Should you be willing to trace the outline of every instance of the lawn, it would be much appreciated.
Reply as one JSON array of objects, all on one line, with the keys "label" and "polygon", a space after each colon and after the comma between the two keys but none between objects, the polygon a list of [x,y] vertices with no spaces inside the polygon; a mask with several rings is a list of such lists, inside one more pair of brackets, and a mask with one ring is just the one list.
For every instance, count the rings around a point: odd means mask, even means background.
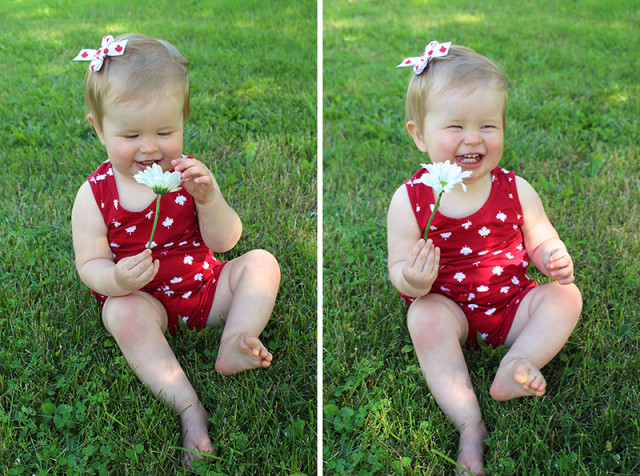
[{"label": "lawn", "polygon": [[[502,65],[510,83],[504,156],[501,165],[528,180],[539,191],[548,214],[572,254],[576,267],[576,280],[585,301],[580,322],[564,349],[545,369],[549,393],[540,399],[522,399],[502,403],[491,400],[488,391],[504,349],[465,353],[490,436],[485,459],[488,475],[552,474],[640,474],[640,389],[639,260],[640,204],[640,113],[638,5],[630,0],[568,2],[434,1],[324,0],[323,78],[324,330],[323,350],[324,411],[323,452],[325,474],[451,474],[457,450],[457,434],[435,403],[422,376],[406,326],[406,307],[388,280],[386,262],[386,211],[394,190],[425,161],[404,129],[404,94],[411,71],[394,67],[406,57],[419,55],[430,40],[449,41],[471,47]],[[537,272],[531,273],[539,283],[547,279]]]},{"label": "lawn", "polygon": [[235,249],[219,257],[227,260],[255,248],[266,248],[279,259],[283,281],[275,310],[262,339],[275,356],[271,368],[224,378],[213,370],[221,331],[188,332],[169,340],[202,401],[212,414],[210,432],[218,457],[195,469],[200,474],[315,474],[317,465],[316,402],[317,295],[316,120],[316,2],[256,1],[179,2],[160,0],[156,2],[7,0],[1,2],[0,67],[2,71],[0,157],[3,172],[0,193],[0,238],[3,244],[0,293],[0,474],[183,474],[179,419],[139,382],[101,323],[96,303],[75,273],[70,224],[71,207],[78,187],[107,156],[84,116],[83,85],[87,64],[70,61],[81,48],[98,48],[102,35],[140,32],[171,41],[190,61],[192,114],[184,134],[185,153],[197,156],[211,168],[227,199],[243,219],[244,233]]}]

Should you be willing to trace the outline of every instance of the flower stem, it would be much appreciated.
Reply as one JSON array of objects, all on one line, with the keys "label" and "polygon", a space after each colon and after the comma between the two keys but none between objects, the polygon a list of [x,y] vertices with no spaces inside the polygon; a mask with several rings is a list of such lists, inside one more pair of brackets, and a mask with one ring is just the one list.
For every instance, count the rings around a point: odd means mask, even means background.
[{"label": "flower stem", "polygon": [[435,205],[424,232],[424,238],[425,242],[427,240],[428,232],[430,228],[430,225],[437,209],[439,208],[440,201],[444,191],[440,192],[436,200],[436,201]]},{"label": "flower stem", "polygon": [[148,243],[146,247],[148,249],[150,249],[153,242],[153,237],[155,233],[156,228],[159,216],[160,204],[160,202],[162,195],[157,195],[156,205],[156,209],[151,235]]}]

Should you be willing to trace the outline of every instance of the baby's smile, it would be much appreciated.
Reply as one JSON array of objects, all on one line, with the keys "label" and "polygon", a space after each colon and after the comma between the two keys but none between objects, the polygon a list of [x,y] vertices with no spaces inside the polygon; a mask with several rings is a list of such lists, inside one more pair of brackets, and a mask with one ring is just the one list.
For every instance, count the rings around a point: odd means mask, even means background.
[{"label": "baby's smile", "polygon": [[478,164],[482,160],[483,156],[482,154],[476,154],[467,154],[456,156],[455,159],[456,163],[460,166],[470,166]]}]

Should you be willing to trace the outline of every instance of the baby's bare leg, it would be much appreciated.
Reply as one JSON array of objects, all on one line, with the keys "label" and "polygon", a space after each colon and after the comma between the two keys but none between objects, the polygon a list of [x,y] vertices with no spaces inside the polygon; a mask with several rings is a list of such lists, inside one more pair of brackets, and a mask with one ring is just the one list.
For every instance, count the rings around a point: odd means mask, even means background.
[{"label": "baby's bare leg", "polygon": [[[167,323],[166,312],[160,303],[151,296],[142,292],[135,292],[127,296],[109,298],[105,304],[102,315],[105,327],[113,335],[129,364],[139,377],[151,390],[153,395],[165,401],[181,418],[183,438],[183,446],[187,449],[211,454],[213,450],[208,433],[209,416],[201,404],[191,384],[180,366],[163,333]],[[193,457],[191,453],[185,452],[184,461],[188,466]]]},{"label": "baby's bare leg", "polygon": [[276,261],[271,254],[262,250],[254,250],[227,263],[219,276],[214,302],[206,325],[214,327],[220,325],[221,319],[226,319],[216,362],[216,370],[226,376],[249,369],[269,367],[273,357],[258,338],[266,325],[272,312],[280,283],[280,271]]},{"label": "baby's bare leg", "polygon": [[482,469],[483,463],[484,441],[488,436],[482,417],[477,398],[473,390],[461,345],[466,340],[468,329],[466,318],[458,306],[442,295],[430,294],[417,300],[411,305],[408,315],[408,326],[421,367],[433,396],[440,407],[460,433],[458,463],[475,474],[484,474]]},{"label": "baby's bare leg", "polygon": [[546,382],[540,370],[559,352],[568,339],[576,325],[582,308],[582,298],[576,285],[560,285],[556,281],[536,287],[527,294],[520,305],[505,344],[510,349],[502,360],[490,391],[493,398],[497,400],[505,400],[526,396],[542,396],[546,391]]}]

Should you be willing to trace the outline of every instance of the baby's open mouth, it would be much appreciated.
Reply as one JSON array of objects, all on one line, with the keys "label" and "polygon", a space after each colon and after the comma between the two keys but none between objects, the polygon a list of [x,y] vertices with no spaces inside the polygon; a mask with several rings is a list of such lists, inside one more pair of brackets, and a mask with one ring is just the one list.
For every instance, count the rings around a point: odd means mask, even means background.
[{"label": "baby's open mouth", "polygon": [[137,162],[139,166],[144,167],[142,168],[150,167],[159,162],[159,160],[149,160],[147,161],[139,161]]},{"label": "baby's open mouth", "polygon": [[478,163],[482,160],[483,156],[484,155],[478,154],[465,154],[460,156],[456,156],[456,163],[459,165],[473,165]]}]

